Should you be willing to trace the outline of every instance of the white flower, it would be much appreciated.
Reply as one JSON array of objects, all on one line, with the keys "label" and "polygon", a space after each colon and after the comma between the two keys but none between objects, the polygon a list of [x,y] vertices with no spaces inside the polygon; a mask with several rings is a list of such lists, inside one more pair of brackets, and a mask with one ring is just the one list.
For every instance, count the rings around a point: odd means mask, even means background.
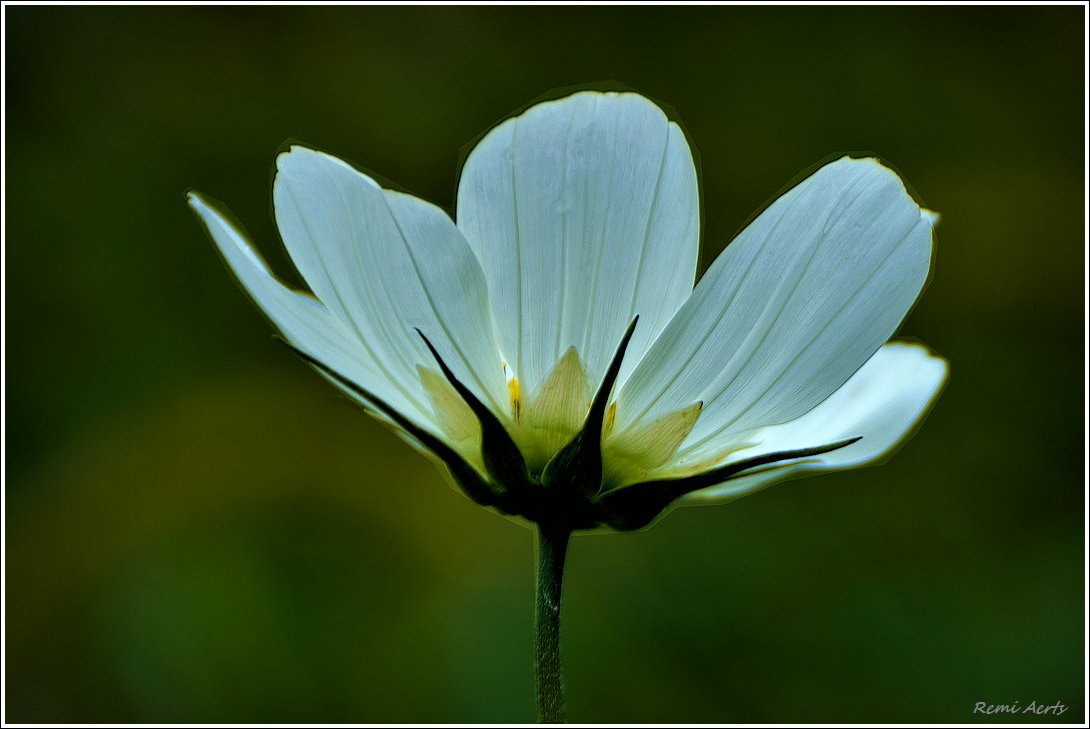
[{"label": "white flower", "polygon": [[506,513],[573,528],[644,526],[674,503],[728,501],[790,476],[867,465],[891,453],[927,410],[946,380],[947,364],[920,345],[888,343],[929,278],[934,215],[917,207],[896,175],[873,159],[843,159],[826,165],[771,204],[731,242],[694,288],[700,231],[698,179],[684,134],[653,103],[635,94],[584,92],[538,105],[492,129],[468,156],[459,183],[456,225],[442,209],[409,195],[387,190],[334,156],[297,146],[278,156],[274,190],[275,218],[288,252],[313,295],[289,290],[274,277],[242,233],[197,193],[188,199],[242,285],[291,346],[331,381],[446,466],[470,498]]}]

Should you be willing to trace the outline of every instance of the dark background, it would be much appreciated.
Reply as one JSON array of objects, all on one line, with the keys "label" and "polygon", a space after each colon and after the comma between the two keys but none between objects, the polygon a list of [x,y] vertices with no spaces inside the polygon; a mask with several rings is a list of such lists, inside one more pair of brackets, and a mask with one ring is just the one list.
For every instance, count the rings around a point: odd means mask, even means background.
[{"label": "dark background", "polygon": [[533,720],[531,531],[477,507],[448,487],[430,463],[351,406],[270,337],[270,327],[239,291],[183,201],[190,186],[228,203],[281,275],[292,278],[270,217],[270,165],[284,140],[299,139],[355,162],[425,198],[451,208],[461,147],[507,114],[556,87],[613,79],[675,107],[702,161],[705,267],[750,216],[802,170],[844,151],[875,152],[900,171],[923,204],[942,213],[933,281],[901,332],[923,340],[952,361],[951,381],[925,426],[887,466],[787,483],[726,507],[679,509],[646,533],[575,538],[570,552],[563,633],[570,720],[592,722],[968,722],[975,703],[1066,703],[1065,721],[1084,721],[1083,548],[1084,7],[974,7],[120,8],[6,6],[6,538],[7,720],[11,722],[455,722]]}]

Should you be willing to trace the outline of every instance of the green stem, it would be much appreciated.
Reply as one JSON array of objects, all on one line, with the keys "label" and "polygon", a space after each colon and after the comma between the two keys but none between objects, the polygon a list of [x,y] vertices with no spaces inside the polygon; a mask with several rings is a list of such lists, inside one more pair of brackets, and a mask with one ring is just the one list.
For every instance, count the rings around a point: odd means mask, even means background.
[{"label": "green stem", "polygon": [[559,637],[561,594],[564,564],[570,529],[539,525],[536,540],[537,563],[535,632],[536,638],[537,710],[539,723],[564,723],[564,716]]}]

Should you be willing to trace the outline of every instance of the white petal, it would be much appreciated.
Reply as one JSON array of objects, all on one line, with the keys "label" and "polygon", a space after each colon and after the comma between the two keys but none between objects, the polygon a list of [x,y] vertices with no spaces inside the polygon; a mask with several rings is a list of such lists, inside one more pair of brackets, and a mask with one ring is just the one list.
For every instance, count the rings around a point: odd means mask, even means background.
[{"label": "white petal", "polygon": [[313,297],[287,288],[273,276],[265,263],[238,229],[197,194],[190,193],[188,203],[205,225],[211,237],[244,289],[284,337],[292,345],[378,396],[420,425],[435,431],[430,410],[421,408],[387,377],[369,356],[353,331]]},{"label": "white petal", "polygon": [[945,383],[948,371],[947,363],[921,346],[904,343],[890,343],[883,347],[852,377],[826,400],[808,413],[791,422],[766,428],[755,433],[756,446],[731,456],[730,461],[739,461],[769,453],[819,446],[862,436],[856,443],[822,455],[798,460],[788,465],[732,480],[725,484],[689,494],[682,503],[724,503],[785,479],[818,472],[839,470],[871,464],[892,454],[929,410]]},{"label": "white petal", "polygon": [[692,290],[698,250],[699,202],[695,168],[683,133],[655,104],[635,94],[584,92],[536,106],[491,130],[469,155],[459,182],[457,222],[482,264],[492,299],[500,348],[531,398],[570,345],[575,347],[593,386],[597,387],[621,338],[636,313],[642,318],[625,357],[621,382]]},{"label": "white petal", "polygon": [[276,219],[290,256],[317,298],[353,330],[370,357],[391,381],[422,410],[428,409],[416,365],[437,366],[415,328],[426,334],[457,377],[500,413],[506,409],[506,385],[494,337],[485,281],[477,260],[448,216],[435,206],[408,195],[381,189],[374,181],[335,157],[298,146],[278,157],[274,193]]},{"label": "white petal", "polygon": [[845,158],[824,167],[770,205],[722,253],[626,384],[618,413],[619,423],[640,420],[702,400],[703,414],[679,453],[701,448],[705,443],[740,438],[755,427],[785,422],[801,416],[834,392],[893,334],[919,294],[927,278],[932,254],[931,220],[908,195],[897,175],[872,159],[856,160]]}]

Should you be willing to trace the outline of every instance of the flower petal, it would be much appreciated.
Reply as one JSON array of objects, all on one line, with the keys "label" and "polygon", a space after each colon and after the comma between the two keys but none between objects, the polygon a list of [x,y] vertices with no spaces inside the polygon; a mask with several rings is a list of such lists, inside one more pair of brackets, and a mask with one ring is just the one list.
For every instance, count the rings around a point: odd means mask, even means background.
[{"label": "flower petal", "polygon": [[191,193],[188,198],[189,204],[207,228],[209,234],[244,289],[289,343],[349,379],[372,391],[412,420],[432,430],[437,429],[429,408],[420,406],[417,401],[395,385],[361,345],[355,333],[325,307],[311,296],[289,289],[276,279],[243,234],[224,216],[197,194]]},{"label": "flower petal", "polygon": [[931,217],[919,209],[895,174],[872,159],[843,159],[825,166],[770,205],[721,254],[625,385],[618,423],[652,418],[701,399],[705,410],[680,452],[701,449],[707,443],[742,439],[751,429],[798,418],[833,393],[892,335],[919,294],[927,278],[932,254]]},{"label": "flower petal", "polygon": [[922,346],[896,342],[884,346],[836,392],[808,413],[788,423],[765,428],[754,434],[755,446],[732,455],[730,461],[741,461],[767,453],[791,450],[862,436],[858,442],[822,455],[799,460],[731,480],[722,485],[691,493],[681,503],[725,503],[785,479],[818,472],[840,470],[867,465],[892,454],[929,410],[945,383],[948,372],[947,362]]},{"label": "flower petal", "polygon": [[495,315],[499,345],[528,397],[532,397],[570,346],[574,346],[587,371],[592,387],[597,387],[627,326],[637,313],[641,318],[620,376],[623,380],[692,290],[699,242],[699,200],[695,168],[683,133],[655,104],[635,94],[581,92],[557,101],[542,103],[492,129],[472,151],[463,167],[458,193],[457,221],[484,269]]},{"label": "flower petal", "polygon": [[387,378],[423,409],[427,408],[417,366],[432,368],[437,364],[414,327],[429,339],[457,377],[496,412],[506,414],[506,386],[494,337],[485,282],[480,266],[450,218],[438,208],[415,197],[383,189],[370,178],[333,156],[296,146],[278,157],[274,193],[275,218],[291,258],[317,297],[350,328]]}]

